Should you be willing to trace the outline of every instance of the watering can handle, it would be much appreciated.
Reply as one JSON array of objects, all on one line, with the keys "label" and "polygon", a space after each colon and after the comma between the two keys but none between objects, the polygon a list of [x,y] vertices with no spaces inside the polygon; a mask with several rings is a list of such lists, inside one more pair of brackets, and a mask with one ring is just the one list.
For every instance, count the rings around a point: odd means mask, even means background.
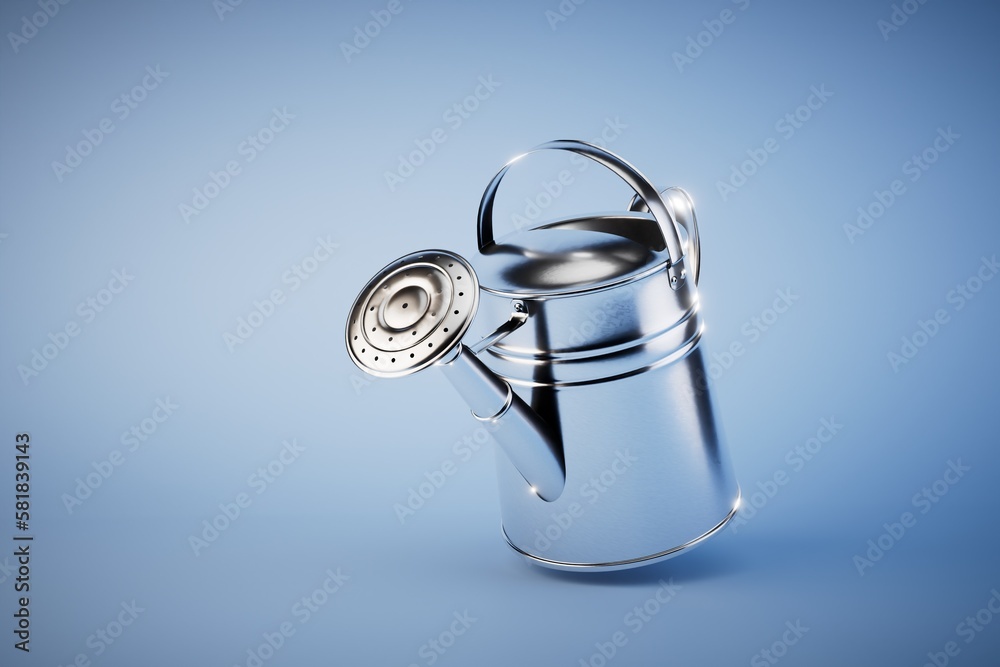
[{"label": "watering can handle", "polygon": [[653,250],[660,251],[666,250],[670,260],[668,271],[671,287],[676,290],[683,284],[686,276],[683,264],[684,258],[678,230],[670,213],[655,186],[630,164],[618,156],[593,144],[575,140],[558,140],[542,144],[512,159],[498,172],[487,186],[480,204],[478,216],[478,244],[481,252],[495,242],[493,227],[493,207],[499,184],[508,170],[515,162],[532,153],[549,149],[570,151],[591,159],[614,172],[630,186],[652,214],[659,227],[663,243],[654,244]]},{"label": "watering can handle", "polygon": [[[664,201],[672,207],[672,216],[676,223],[685,228],[688,235],[687,253],[686,260],[689,265],[690,273],[697,285],[700,277],[700,236],[694,204],[692,198],[683,188],[672,186],[661,191],[660,194]],[[629,204],[629,210],[636,212],[648,212],[648,208],[639,196],[635,195]]]}]

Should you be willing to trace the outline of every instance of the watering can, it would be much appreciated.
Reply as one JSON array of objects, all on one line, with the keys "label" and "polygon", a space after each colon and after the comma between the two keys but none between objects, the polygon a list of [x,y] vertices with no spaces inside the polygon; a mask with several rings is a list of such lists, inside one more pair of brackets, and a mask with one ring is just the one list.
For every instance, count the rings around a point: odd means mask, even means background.
[{"label": "watering can", "polygon": [[[718,419],[700,343],[703,327],[698,294],[700,243],[693,201],[680,187],[659,191],[627,161],[601,147],[580,141],[562,140],[545,143],[507,163],[487,186],[478,211],[478,254],[471,262],[447,250],[422,250],[391,262],[366,284],[352,305],[346,328],[346,344],[353,362],[370,375],[387,378],[405,376],[427,368],[438,368],[455,387],[476,420],[489,423],[495,441],[503,536],[509,546],[535,564],[558,569],[600,571],[642,566],[676,556],[721,530],[737,511],[740,495]],[[536,151],[569,151],[594,161],[621,177],[636,192],[626,211],[557,220],[494,237],[493,206],[502,178],[517,161]]]}]

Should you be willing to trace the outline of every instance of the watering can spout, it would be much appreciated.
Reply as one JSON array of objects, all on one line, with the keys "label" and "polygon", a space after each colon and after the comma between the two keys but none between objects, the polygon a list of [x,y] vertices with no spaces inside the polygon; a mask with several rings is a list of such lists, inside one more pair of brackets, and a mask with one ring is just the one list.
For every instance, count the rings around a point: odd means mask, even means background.
[{"label": "watering can spout", "polygon": [[551,435],[551,431],[530,406],[515,393],[509,384],[489,370],[467,346],[459,345],[451,357],[437,362],[445,375],[469,406],[475,419],[496,425],[493,437],[535,494],[547,501],[553,501],[560,496],[565,485],[565,463],[561,443]]},{"label": "watering can spout", "polygon": [[488,369],[476,355],[520,327],[528,318],[523,302],[514,299],[510,319],[471,348],[461,341],[478,308],[479,286],[475,271],[461,256],[442,250],[428,250],[408,255],[385,267],[362,290],[352,308],[346,333],[347,347],[353,361],[364,371],[378,377],[401,377],[432,366],[440,368],[467,403],[478,420],[495,425],[494,438],[527,483],[525,487],[544,500],[553,501],[559,497],[565,484],[565,465],[561,443],[538,415],[516,394],[508,383]]}]

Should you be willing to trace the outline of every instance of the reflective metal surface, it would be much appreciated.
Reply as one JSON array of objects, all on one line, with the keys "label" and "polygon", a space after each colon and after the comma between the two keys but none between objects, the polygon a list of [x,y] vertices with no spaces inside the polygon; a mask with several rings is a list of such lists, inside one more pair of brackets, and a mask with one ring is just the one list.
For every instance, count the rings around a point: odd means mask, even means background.
[{"label": "reflective metal surface", "polygon": [[497,455],[503,529],[507,540],[519,551],[551,567],[579,569],[634,565],[661,558],[694,542],[729,518],[740,496],[712,399],[702,387],[706,368],[699,348],[681,359],[628,377],[569,386],[536,385],[528,387],[514,385],[517,392],[548,424],[558,420],[566,462],[566,488],[555,502],[541,502],[526,491],[504,456]]},{"label": "reflective metal surface", "polygon": [[[514,233],[484,250],[476,262],[477,274],[484,289],[507,298],[519,298],[524,295],[547,296],[578,292],[607,286],[644,271],[662,269],[663,259],[644,245],[617,235],[593,231],[566,228],[562,229],[536,229]],[[626,218],[610,218],[610,222],[628,223]]]},{"label": "reflective metal surface", "polygon": [[[673,220],[686,232],[688,239],[685,245],[689,250],[687,258],[688,269],[696,284],[700,277],[700,238],[693,199],[684,189],[676,186],[662,190],[660,194],[668,209]],[[630,201],[629,210],[642,212],[649,210],[644,201],[637,195]]]},{"label": "reflective metal surface", "polygon": [[738,512],[740,500],[738,499],[730,513],[718,524],[708,531],[691,541],[676,547],[645,557],[619,561],[580,564],[554,561],[524,552],[504,533],[508,546],[525,557],[531,563],[554,569],[566,571],[610,571],[626,569],[652,564],[675,557],[697,546],[722,529]]},{"label": "reflective metal surface", "polygon": [[[535,149],[571,150],[596,161],[623,177],[638,194],[627,212],[556,221],[494,239],[491,212],[500,180],[516,159],[504,167],[487,187],[479,210],[479,255],[473,265],[443,250],[418,252],[387,267],[366,286],[351,312],[347,340],[353,359],[366,371],[384,375],[404,374],[434,364],[444,372],[479,420],[496,422],[497,462],[504,538],[513,549],[540,565],[573,570],[620,569],[662,560],[700,543],[733,517],[740,497],[712,398],[700,346],[702,327],[697,288],[700,260],[699,234],[692,199],[680,188],[665,189],[663,196],[629,164],[600,148],[579,142],[559,141]],[[432,348],[386,365],[382,358],[401,332],[433,344]],[[458,270],[467,285],[480,284],[478,300],[459,301]],[[380,350],[378,363],[359,345]],[[445,301],[454,313],[439,316]],[[462,344],[461,335],[479,343]]]},{"label": "reflective metal surface", "polygon": [[572,152],[588,158],[606,167],[624,180],[643,201],[657,222],[661,232],[651,249],[658,251],[666,250],[670,261],[668,268],[673,289],[679,288],[685,279],[683,264],[683,251],[677,229],[656,188],[632,165],[620,157],[595,145],[575,140],[557,140],[540,145],[512,159],[498,172],[487,186],[480,204],[478,219],[478,245],[481,252],[495,242],[492,219],[494,202],[499,185],[505,175],[515,163],[533,153],[545,150],[560,150]]},{"label": "reflective metal surface", "polygon": [[417,371],[434,363],[455,346],[467,329],[477,310],[479,290],[475,272],[465,259],[453,253],[440,250],[426,250],[405,256],[386,266],[362,289],[351,308],[346,333],[348,351],[355,364],[372,375],[383,377],[400,377]]},{"label": "reflective metal surface", "polygon": [[486,366],[465,345],[458,347],[456,355],[450,355],[439,364],[446,376],[470,407],[475,418],[497,424],[492,432],[515,476],[519,487],[528,491],[538,502],[553,501],[561,495],[565,484],[565,465],[561,443],[552,437],[548,428],[512,389],[510,385],[490,372]]}]

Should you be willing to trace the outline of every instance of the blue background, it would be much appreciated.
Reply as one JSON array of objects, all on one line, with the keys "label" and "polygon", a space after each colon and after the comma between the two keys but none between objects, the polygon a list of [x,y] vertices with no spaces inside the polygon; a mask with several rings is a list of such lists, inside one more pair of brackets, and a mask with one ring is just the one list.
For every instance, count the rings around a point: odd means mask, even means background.
[{"label": "blue background", "polygon": [[[600,665],[599,643],[626,631],[610,665],[770,664],[761,655],[796,621],[810,630],[780,657],[788,665],[920,665],[955,640],[955,666],[998,664],[1000,617],[967,640],[957,626],[984,608],[1000,584],[996,536],[999,280],[975,283],[982,262],[1000,251],[996,211],[999,11],[994,3],[928,0],[894,32],[879,30],[894,12],[890,2],[562,3],[544,2],[410,2],[349,59],[342,48],[389,3],[245,2],[223,13],[211,2],[69,2],[35,31],[23,27],[40,5],[15,0],[0,9],[0,282],[2,286],[0,520],[3,665],[68,665],[81,653],[95,665],[239,665],[285,622],[295,629],[267,665]],[[393,510],[478,427],[439,373],[370,382],[349,362],[341,335],[354,294],[376,270],[401,254],[435,246],[473,255],[476,206],[488,180],[507,158],[554,138],[596,139],[612,124],[620,129],[608,144],[660,185],[682,185],[694,195],[702,227],[705,349],[711,356],[740,341],[746,349],[712,382],[745,498],[744,523],[675,560],[629,572],[577,576],[540,570],[514,557],[500,537],[492,451],[481,449],[404,524]],[[31,654],[13,650],[13,436],[32,434]],[[623,208],[631,194],[617,179],[594,168],[580,174],[542,217]],[[498,225],[507,224],[569,161],[541,154],[512,172],[498,201]],[[252,503],[197,555],[189,540],[242,492]],[[244,343],[230,347],[224,337],[276,288],[285,298]],[[862,576],[855,561],[906,511],[917,520]],[[114,129],[61,181],[52,167],[106,118]],[[637,634],[622,622],[655,594],[662,578],[682,588]],[[179,407],[133,452],[120,439],[167,397]],[[845,229],[898,178],[905,190],[853,243]],[[438,127],[446,137],[410,176],[390,188],[386,176]],[[941,308],[949,320],[896,370],[887,358]],[[241,171],[189,222],[180,211],[231,160]],[[292,439],[304,450],[259,495],[250,478]],[[726,198],[717,186],[771,137],[779,148]],[[293,607],[338,570],[350,579],[304,622]],[[943,476],[951,461],[971,468],[924,514],[912,499]],[[815,436],[824,417],[844,426],[799,470],[785,456]],[[319,237],[338,247],[296,290],[282,276],[314,251]],[[77,305],[95,297],[122,268],[135,278],[90,322]],[[251,162],[239,146],[270,123],[275,108],[295,116]],[[904,166],[949,128],[959,136],[915,182]],[[121,464],[86,499],[67,508],[65,499],[117,449]],[[813,85],[833,95],[790,135],[775,124],[807,102]],[[20,372],[71,321],[81,327],[35,376]],[[92,638],[132,600],[143,610],[110,646]],[[423,649],[465,611],[477,620],[442,654]],[[122,119],[119,103],[157,65],[167,75]],[[763,332],[752,319],[767,317],[777,290],[791,290],[799,299]],[[968,280],[981,289],[959,311],[947,295]],[[781,470],[788,480],[770,497],[754,494]],[[706,45],[687,63],[676,64],[691,38]],[[475,109],[457,124],[447,110],[464,102]],[[15,48],[8,33],[31,34]]]}]

